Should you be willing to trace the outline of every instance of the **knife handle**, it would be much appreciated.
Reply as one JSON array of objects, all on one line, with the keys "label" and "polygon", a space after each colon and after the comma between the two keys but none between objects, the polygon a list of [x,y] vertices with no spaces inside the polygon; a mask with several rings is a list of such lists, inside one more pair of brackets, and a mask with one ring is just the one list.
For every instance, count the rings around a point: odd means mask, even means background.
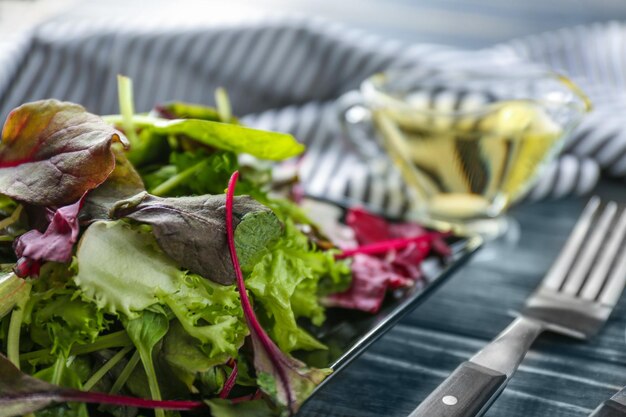
[{"label": "knife handle", "polygon": [[623,405],[613,400],[609,399],[600,405],[589,417],[626,417],[626,406]]},{"label": "knife handle", "polygon": [[495,399],[504,387],[507,381],[507,375],[468,361],[463,363],[434,391],[411,413],[409,417],[461,417],[476,416]]}]

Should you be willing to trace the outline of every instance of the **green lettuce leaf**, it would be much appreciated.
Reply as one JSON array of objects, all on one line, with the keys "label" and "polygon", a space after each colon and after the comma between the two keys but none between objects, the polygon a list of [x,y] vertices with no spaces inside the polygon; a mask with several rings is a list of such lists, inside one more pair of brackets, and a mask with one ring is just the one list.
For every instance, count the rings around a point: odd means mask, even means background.
[{"label": "green lettuce leaf", "polygon": [[226,119],[220,116],[218,109],[204,105],[181,102],[170,102],[155,108],[156,112],[161,116],[168,119],[195,119],[220,122],[237,124],[237,120],[232,116]]},{"label": "green lettuce leaf", "polygon": [[269,248],[266,253],[252,268],[244,269],[247,273],[246,286],[264,311],[269,323],[269,332],[273,339],[283,351],[288,352],[299,349],[320,349],[326,347],[297,325],[297,318],[302,317],[308,318],[315,324],[320,325],[324,319],[324,309],[319,303],[318,286],[321,279],[345,281],[349,280],[349,270],[344,263],[335,261],[332,252],[316,251],[309,242],[307,237],[298,230],[292,221],[285,220],[285,232],[282,238]]},{"label": "green lettuce leaf", "polygon": [[216,364],[226,362],[229,357],[236,357],[245,337],[248,333],[245,325],[237,291],[234,286],[225,286],[211,282],[197,275],[188,274],[176,293],[160,293],[159,296],[163,303],[170,308],[186,332],[199,341],[198,347],[204,352],[206,357]]},{"label": "green lettuce leaf", "polygon": [[276,410],[272,410],[265,400],[257,400],[234,403],[228,400],[216,399],[205,401],[209,406],[213,417],[272,417],[277,415]]},{"label": "green lettuce leaf", "polygon": [[75,202],[87,191],[96,187],[105,181],[114,168],[116,162],[110,146],[116,142],[128,145],[126,138],[98,117],[89,113],[80,105],[54,100],[45,100],[25,104],[13,110],[9,115],[4,126],[0,146],[0,193],[20,201],[43,206],[54,206],[65,205]]},{"label": "green lettuce leaf", "polygon": [[[134,227],[122,221],[109,222],[97,221],[90,226],[81,239],[76,258],[77,274],[74,279],[79,288],[103,310],[134,319],[149,310],[169,309],[178,321],[171,331],[179,332],[179,324],[188,336],[194,337],[194,343],[202,353],[207,363],[217,364],[226,362],[229,357],[236,357],[248,332],[244,322],[238,294],[234,286],[225,286],[214,283],[199,276],[182,271],[160,249],[148,227]],[[183,373],[192,367],[184,364],[185,358],[176,357],[176,350],[170,337],[166,337],[164,344],[168,346],[166,359],[175,365],[183,382],[188,383],[190,378]],[[179,341],[185,345],[187,339]]]},{"label": "green lettuce leaf", "polygon": [[78,272],[74,278],[75,283],[89,299],[93,300],[98,307],[112,314],[123,314],[130,318],[135,318],[144,310],[159,302],[157,293],[175,293],[181,286],[184,274],[179,270],[178,265],[160,250],[154,239],[150,230],[136,230],[123,221],[108,222],[99,220],[88,227],[79,242],[76,257]]},{"label": "green lettuce leaf", "polygon": [[[234,270],[228,259],[224,220],[224,195],[171,198],[159,198],[145,193],[117,203],[111,213],[114,218],[127,218],[150,225],[160,248],[183,268],[219,283],[227,285],[233,284],[235,280]],[[248,197],[243,196],[236,199],[235,208],[239,226],[244,228],[245,233],[238,233],[238,247],[241,251],[243,262],[257,257],[257,252],[264,251],[267,246],[278,238],[282,232],[282,226],[274,214],[267,208]]]},{"label": "green lettuce leaf", "polygon": [[9,313],[17,303],[21,299],[26,288],[26,281],[18,277],[13,272],[0,273],[0,319]]},{"label": "green lettuce leaf", "polygon": [[27,324],[31,325],[31,334],[41,334],[42,329],[46,332],[49,340],[36,340],[41,346],[50,346],[52,354],[60,354],[64,357],[68,357],[73,344],[84,344],[93,343],[101,332],[107,328],[107,322],[102,311],[97,308],[95,304],[83,301],[70,289],[60,289],[58,290],[50,290],[42,294],[32,294],[29,303],[32,309]]},{"label": "green lettuce leaf", "polygon": [[92,343],[98,338],[99,334],[108,328],[109,322],[103,311],[94,304],[84,299],[71,281],[73,271],[64,264],[49,262],[42,267],[40,278],[33,281],[33,288],[25,307],[24,324],[28,326],[31,340],[41,346],[48,348],[53,356],[67,358],[74,345],[83,345]]},{"label": "green lettuce leaf", "polygon": [[230,174],[238,168],[237,156],[233,153],[228,151],[215,151],[211,153],[204,149],[200,149],[195,151],[175,152],[170,153],[170,163],[162,166],[156,170],[143,174],[146,185],[151,194],[162,196],[174,196],[216,194],[222,194],[228,181]]},{"label": "green lettuce leaf", "polygon": [[[299,155],[304,151],[304,146],[296,141],[294,137],[289,134],[265,131],[244,127],[239,125],[196,119],[178,119],[170,120],[147,116],[137,115],[133,117],[134,126],[141,129],[140,141],[147,141],[155,135],[166,136],[181,136],[210,147],[234,152],[238,154],[243,153],[262,159],[278,161]],[[106,116],[105,120],[116,125],[121,124],[122,120],[121,116]]]},{"label": "green lettuce leaf", "polygon": [[191,392],[197,391],[194,385],[197,375],[201,373],[207,372],[220,363],[208,355],[201,349],[197,339],[189,335],[178,321],[173,321],[167,334],[164,341],[161,353],[164,359],[170,366],[180,381],[184,383]]}]

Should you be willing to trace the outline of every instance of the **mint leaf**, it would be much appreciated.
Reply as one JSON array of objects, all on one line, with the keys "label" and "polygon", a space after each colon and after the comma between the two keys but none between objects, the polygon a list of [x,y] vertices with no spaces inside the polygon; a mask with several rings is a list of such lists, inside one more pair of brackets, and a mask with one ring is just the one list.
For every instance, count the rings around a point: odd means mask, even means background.
[{"label": "mint leaf", "polygon": [[115,162],[110,146],[117,141],[127,146],[126,138],[98,117],[89,113],[80,105],[54,100],[45,100],[25,104],[13,110],[9,115],[3,128],[0,146],[0,192],[19,201],[42,206],[55,206],[69,204],[78,200],[85,192],[94,188],[105,181],[114,168]]}]

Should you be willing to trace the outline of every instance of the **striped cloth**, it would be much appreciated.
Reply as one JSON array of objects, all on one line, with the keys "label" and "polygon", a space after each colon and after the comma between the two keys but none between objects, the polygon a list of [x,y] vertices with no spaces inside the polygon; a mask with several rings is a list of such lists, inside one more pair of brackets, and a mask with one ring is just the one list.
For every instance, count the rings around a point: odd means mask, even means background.
[{"label": "striped cloth", "polygon": [[595,109],[569,138],[564,152],[546,171],[529,195],[531,199],[556,198],[587,193],[595,186],[601,173],[622,178],[626,177],[626,129],[622,127],[621,115],[626,108],[626,25],[616,23],[572,28],[518,40],[477,51],[466,51],[431,44],[409,45],[384,39],[322,20],[290,17],[256,19],[242,23],[189,27],[132,21],[77,21],[60,17],[23,36],[0,42],[0,116],[3,121],[9,111],[23,102],[50,97],[81,103],[96,114],[117,113],[116,74],[121,73],[134,78],[136,109],[145,112],[158,103],[174,100],[213,104],[213,91],[220,85],[227,89],[236,113],[242,115],[244,123],[260,128],[289,132],[309,147],[300,167],[304,187],[307,194],[332,200],[364,202],[374,209],[397,217],[411,208],[405,186],[396,171],[387,167],[375,172],[354,153],[343,136],[338,122],[336,101],[339,96],[354,89],[369,75],[389,68],[406,66],[453,67],[505,65],[546,67],[568,75],[586,91],[594,103]]}]

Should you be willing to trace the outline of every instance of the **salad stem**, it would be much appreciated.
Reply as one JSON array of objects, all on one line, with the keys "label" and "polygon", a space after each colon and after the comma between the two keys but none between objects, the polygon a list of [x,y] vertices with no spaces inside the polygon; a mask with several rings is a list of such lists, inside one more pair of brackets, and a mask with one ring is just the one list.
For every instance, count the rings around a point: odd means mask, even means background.
[{"label": "salad stem", "polygon": [[[92,353],[100,350],[121,347],[132,346],[132,342],[128,336],[125,330],[112,333],[98,337],[93,343],[84,345],[77,345],[73,346],[70,352],[71,355],[78,355]],[[42,349],[20,355],[20,360],[23,361],[44,360],[52,358],[49,349]]]},{"label": "salad stem", "polygon": [[126,354],[132,350],[133,346],[127,346],[122,349],[118,352],[100,368],[84,383],[83,388],[85,391],[89,391],[116,365],[121,361]]},{"label": "salad stem", "polygon": [[[166,124],[169,120],[161,118],[147,115],[139,114],[141,115],[132,115],[131,119],[130,119],[134,126],[135,127],[149,127],[159,123]],[[121,115],[117,115],[106,115],[101,117],[105,122],[111,124],[115,126],[123,125],[124,121],[124,117]]]},{"label": "salad stem", "polygon": [[221,121],[225,123],[229,123],[232,117],[232,111],[229,97],[225,89],[220,87],[215,90],[215,98],[217,110]]},{"label": "salad stem", "polygon": [[140,360],[140,356],[138,351],[135,351],[133,355],[129,361],[123,369],[118,378],[114,383],[112,387],[109,392],[111,394],[115,394],[120,391],[120,390],[125,384],[139,362]]},{"label": "salad stem", "polygon": [[158,196],[163,196],[176,187],[180,184],[184,182],[191,176],[201,169],[206,165],[206,160],[202,160],[196,164],[173,176],[168,179],[151,190],[151,194]]},{"label": "salad stem", "polygon": [[30,283],[25,283],[26,287],[22,296],[18,302],[12,313],[9,326],[7,340],[7,358],[20,370],[20,356],[19,352],[20,348],[20,333],[23,320],[25,307],[30,295],[31,285]]},{"label": "salad stem", "polygon": [[[154,365],[153,361],[151,356],[147,357],[141,354],[144,352],[138,348],[139,355],[144,366],[152,399],[160,401],[162,399]],[[165,412],[161,409],[155,409],[155,417],[165,417]]]},{"label": "salad stem", "polygon": [[118,83],[118,92],[120,112],[122,116],[122,124],[126,135],[132,146],[137,146],[138,140],[137,134],[133,122],[134,107],[133,98],[132,80],[129,77],[118,75],[117,79]]},{"label": "salad stem", "polygon": [[61,380],[66,366],[66,362],[67,358],[66,358],[62,355],[58,357],[57,358],[54,365],[53,374],[50,382],[55,385],[60,385]]},{"label": "salad stem", "polygon": [[0,229],[4,229],[16,222],[19,218],[21,214],[23,207],[22,205],[18,205],[10,216],[0,221]]},{"label": "salad stem", "polygon": [[345,250],[335,256],[336,259],[343,259],[354,256],[358,254],[376,255],[377,254],[385,254],[393,250],[401,250],[411,245],[430,242],[436,238],[445,235],[436,233],[431,233],[409,238],[401,238],[388,240],[362,245],[356,248]]}]

